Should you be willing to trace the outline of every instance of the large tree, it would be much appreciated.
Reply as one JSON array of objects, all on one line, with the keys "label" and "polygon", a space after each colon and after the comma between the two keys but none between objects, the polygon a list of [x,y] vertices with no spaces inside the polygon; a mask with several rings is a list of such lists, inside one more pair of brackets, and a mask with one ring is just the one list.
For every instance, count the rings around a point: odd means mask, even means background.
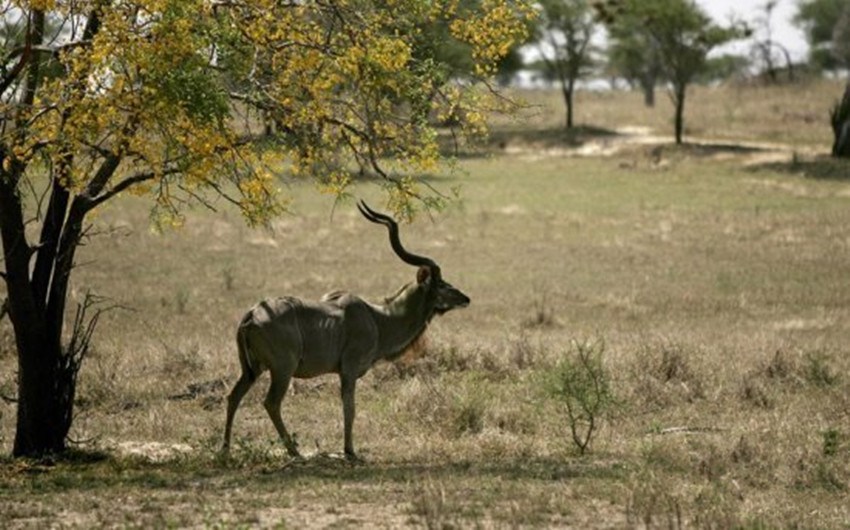
[{"label": "large tree", "polygon": [[850,68],[850,4],[845,0],[798,0],[798,10],[793,21],[803,29],[810,45],[810,62],[824,69]]},{"label": "large tree", "polygon": [[[480,10],[457,12],[457,1],[379,0],[255,0],[248,2],[201,0],[24,0],[0,2],[0,16],[5,22],[0,63],[0,238],[3,250],[2,275],[17,348],[18,394],[14,455],[34,455],[62,450],[71,424],[76,376],[92,327],[80,311],[70,332],[65,329],[67,292],[77,249],[86,234],[88,214],[124,192],[150,197],[156,223],[179,223],[182,204],[227,199],[238,206],[250,224],[262,223],[281,211],[285,202],[275,172],[318,178],[329,191],[344,194],[356,166],[377,176],[387,189],[389,206],[401,215],[410,214],[414,197],[430,200],[415,178],[418,170],[432,168],[439,158],[435,133],[427,118],[430,113],[460,116],[462,132],[477,133],[482,128],[481,96],[471,83],[450,83],[436,57],[414,52],[423,27],[440,22],[456,39],[470,45],[475,77],[489,76],[515,39],[521,38],[530,9],[520,0],[482,0]],[[275,122],[278,136],[270,151],[254,142],[260,115]]]},{"label": "large tree", "polygon": [[704,11],[692,0],[608,0],[599,5],[600,13],[609,25],[617,25],[621,21],[634,31],[643,34],[647,42],[652,44],[645,49],[651,50],[652,57],[647,56],[646,61],[657,59],[663,76],[670,88],[669,92],[675,108],[674,123],[676,144],[682,143],[684,128],[684,110],[688,87],[707,66],[707,54],[714,48],[730,40],[745,35],[744,27],[723,27],[716,25]]},{"label": "large tree", "polygon": [[773,18],[774,12],[778,4],[778,0],[766,0],[760,7],[760,12],[753,22],[754,27],[753,54],[762,67],[768,81],[774,83],[778,82],[778,65],[783,62],[787,72],[789,81],[794,81],[794,72],[793,63],[788,48],[774,38]]},{"label": "large tree", "polygon": [[577,81],[588,73],[593,63],[591,42],[597,24],[588,0],[539,0],[540,14],[537,24],[537,40],[547,77],[557,80],[560,85],[566,109],[566,128],[571,129],[574,124],[574,98]]}]

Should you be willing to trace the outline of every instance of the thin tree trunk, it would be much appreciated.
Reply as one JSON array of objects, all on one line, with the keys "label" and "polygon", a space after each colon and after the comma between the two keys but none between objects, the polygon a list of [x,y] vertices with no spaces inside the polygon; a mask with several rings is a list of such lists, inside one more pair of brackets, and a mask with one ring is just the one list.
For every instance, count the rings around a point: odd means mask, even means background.
[{"label": "thin tree trunk", "polygon": [[640,78],[640,85],[643,92],[644,98],[644,103],[646,107],[653,108],[655,105],[655,76],[645,76]]},{"label": "thin tree trunk", "polygon": [[655,106],[656,98],[655,90],[656,88],[658,76],[658,69],[651,64],[648,64],[638,77],[638,81],[644,96],[644,103],[646,107],[652,108]]},{"label": "thin tree trunk", "polygon": [[674,98],[675,112],[675,140],[676,144],[682,144],[683,140],[684,120],[684,108],[685,104],[686,88],[684,85],[674,87]]},{"label": "thin tree trunk", "polygon": [[644,99],[644,103],[646,107],[653,108],[655,105],[655,91],[654,86],[643,86]]}]

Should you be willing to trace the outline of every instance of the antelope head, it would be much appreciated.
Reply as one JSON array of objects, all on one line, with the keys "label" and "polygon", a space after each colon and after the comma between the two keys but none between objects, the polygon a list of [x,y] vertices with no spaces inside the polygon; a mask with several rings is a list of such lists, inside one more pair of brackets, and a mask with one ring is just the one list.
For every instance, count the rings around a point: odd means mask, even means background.
[{"label": "antelope head", "polygon": [[399,230],[396,221],[390,217],[372,210],[362,199],[358,204],[358,208],[364,217],[372,222],[383,225],[388,228],[391,247],[399,258],[407,264],[418,267],[416,278],[416,286],[425,290],[429,303],[429,308],[431,312],[427,317],[428,319],[435,314],[441,315],[453,309],[469,306],[470,299],[463,293],[442,278],[440,267],[431,259],[411,253],[403,247],[399,238]]}]

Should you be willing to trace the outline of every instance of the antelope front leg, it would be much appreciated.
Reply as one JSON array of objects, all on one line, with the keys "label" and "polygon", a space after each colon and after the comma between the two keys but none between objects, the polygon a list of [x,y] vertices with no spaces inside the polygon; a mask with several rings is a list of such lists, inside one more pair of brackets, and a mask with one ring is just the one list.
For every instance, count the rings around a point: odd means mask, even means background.
[{"label": "antelope front leg", "polygon": [[341,396],[343,404],[344,428],[344,451],[346,459],[350,461],[356,461],[358,458],[354,450],[352,433],[355,414],[355,397],[356,377],[340,374],[341,388]]}]

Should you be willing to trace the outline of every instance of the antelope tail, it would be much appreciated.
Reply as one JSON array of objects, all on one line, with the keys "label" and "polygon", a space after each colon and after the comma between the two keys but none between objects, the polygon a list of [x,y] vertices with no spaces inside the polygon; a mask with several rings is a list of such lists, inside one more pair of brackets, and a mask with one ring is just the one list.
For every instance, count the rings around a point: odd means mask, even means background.
[{"label": "antelope tail", "polygon": [[237,343],[239,359],[243,372],[249,375],[252,380],[257,378],[259,374],[255,367],[251,363],[248,347],[246,329],[244,323],[240,326],[237,332]]}]

